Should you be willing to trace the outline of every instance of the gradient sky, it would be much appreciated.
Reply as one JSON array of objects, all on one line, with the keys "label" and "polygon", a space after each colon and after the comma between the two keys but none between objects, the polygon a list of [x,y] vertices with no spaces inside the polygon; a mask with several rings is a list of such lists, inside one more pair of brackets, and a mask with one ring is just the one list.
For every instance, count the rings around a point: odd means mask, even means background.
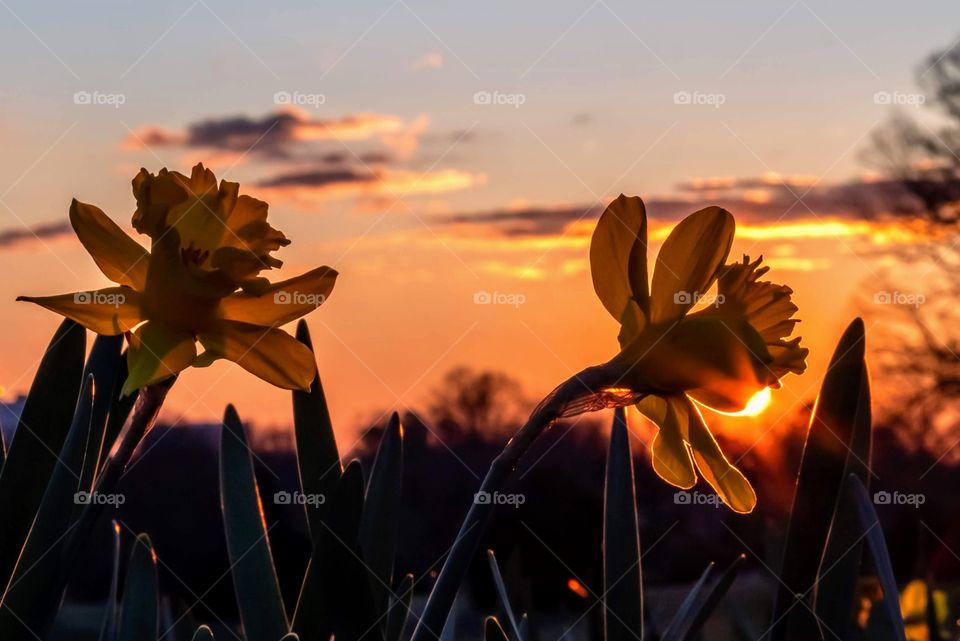
[{"label": "gradient sky", "polygon": [[[294,241],[280,253],[287,265],[275,278],[329,263],[342,273],[330,302],[308,317],[336,425],[345,438],[386,409],[418,406],[447,369],[459,364],[504,370],[539,397],[573,372],[614,355],[617,329],[592,292],[585,255],[597,208],[621,192],[645,196],[656,240],[677,217],[716,200],[733,211],[742,231],[733,252],[764,253],[773,267],[771,277],[793,285],[811,355],[808,374],[788,382],[773,408],[757,419],[738,419],[727,427],[762,434],[799,402],[812,398],[835,339],[855,311],[850,297],[881,268],[875,245],[904,240],[889,231],[853,221],[834,205],[837,187],[859,183],[869,169],[858,155],[871,131],[893,113],[875,94],[910,96],[921,61],[933,50],[954,45],[960,12],[953,2],[877,2],[864,6],[808,1],[755,3],[489,2],[226,3],[203,0],[135,5],[117,1],[40,3],[0,0],[0,141],[0,297],[6,329],[0,336],[0,384],[8,397],[25,390],[59,317],[13,298],[103,287],[107,282],[63,225],[72,196],[99,205],[127,230],[134,205],[128,182],[140,167],[187,170],[197,160],[271,204],[271,221]],[[288,424],[289,397],[224,362],[206,371],[186,371],[168,403],[169,414],[214,421],[229,401],[260,425]],[[521,306],[473,304],[481,291],[523,295]],[[709,104],[677,104],[678,91]],[[479,91],[507,104],[482,104]],[[78,91],[100,104],[76,104]],[[286,94],[299,105],[277,103]]]}]

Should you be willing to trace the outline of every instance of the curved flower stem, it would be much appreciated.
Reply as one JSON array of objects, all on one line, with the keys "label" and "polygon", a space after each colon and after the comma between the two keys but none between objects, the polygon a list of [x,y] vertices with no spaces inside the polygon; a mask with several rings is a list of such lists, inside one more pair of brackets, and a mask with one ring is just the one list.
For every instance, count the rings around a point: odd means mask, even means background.
[{"label": "curved flower stem", "polygon": [[[173,376],[158,383],[145,387],[140,390],[129,426],[122,436],[116,451],[108,458],[97,477],[93,494],[108,494],[114,491],[137,447],[153,425],[168,393],[177,377]],[[69,561],[75,559],[100,516],[103,506],[100,502],[92,501],[83,507],[73,532],[67,544],[64,557],[68,562],[63,566],[68,568],[72,565]]]},{"label": "curved flower stem", "polygon": [[[602,390],[609,378],[610,370],[602,365],[585,369],[562,383],[535,408],[526,422],[510,440],[492,463],[476,495],[491,497],[502,489],[520,460],[537,438],[559,419],[569,415],[568,410],[586,394],[588,398],[599,398]],[[495,506],[492,500],[483,502],[475,500],[462,524],[455,541],[445,561],[410,641],[433,641],[439,639],[460,586],[492,515]],[[588,409],[600,409],[604,405]]]}]

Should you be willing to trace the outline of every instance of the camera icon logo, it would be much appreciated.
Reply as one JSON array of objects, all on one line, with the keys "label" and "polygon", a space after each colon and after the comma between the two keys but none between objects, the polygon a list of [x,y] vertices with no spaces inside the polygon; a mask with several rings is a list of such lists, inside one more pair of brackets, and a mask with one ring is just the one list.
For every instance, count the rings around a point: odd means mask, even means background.
[{"label": "camera icon logo", "polygon": [[288,105],[292,103],[292,97],[290,92],[286,91],[279,91],[274,93],[273,99],[275,104],[280,105]]},{"label": "camera icon logo", "polygon": [[492,104],[492,94],[487,91],[479,91],[474,94],[473,98],[474,104],[481,105],[488,105]]},{"label": "camera icon logo", "polygon": [[885,291],[875,292],[873,299],[874,304],[889,304],[891,301],[891,294]]},{"label": "camera icon logo", "polygon": [[490,292],[486,291],[479,291],[473,294],[473,303],[480,305],[488,305],[492,303],[492,296]]},{"label": "camera icon logo", "polygon": [[681,305],[688,305],[693,303],[693,297],[690,292],[682,291],[674,293],[673,300],[674,298],[674,304]]},{"label": "camera icon logo", "polygon": [[93,302],[93,298],[90,292],[76,292],[73,297],[75,304],[90,304]]},{"label": "camera icon logo", "polygon": [[891,494],[886,491],[879,491],[874,494],[874,503],[878,505],[891,505]]},{"label": "camera icon logo", "polygon": [[274,494],[274,503],[278,505],[287,505],[291,504],[291,500],[292,498],[290,492],[284,491],[279,491]]},{"label": "camera icon logo", "polygon": [[90,105],[92,102],[92,96],[90,92],[83,90],[74,93],[73,98],[73,102],[78,105]]},{"label": "camera icon logo", "polygon": [[692,496],[689,492],[681,491],[677,491],[674,495],[674,503],[677,505],[688,505],[692,503]]},{"label": "camera icon logo", "polygon": [[680,105],[688,105],[692,103],[692,97],[689,91],[679,91],[674,93],[673,98],[673,103]]},{"label": "camera icon logo", "polygon": [[279,291],[274,293],[274,303],[278,304],[287,305],[292,303],[292,297],[290,293],[285,291]]},{"label": "camera icon logo", "polygon": [[474,503],[480,505],[486,505],[491,503],[491,494],[485,491],[480,491],[475,494],[474,499]]},{"label": "camera icon logo", "polygon": [[873,99],[874,103],[878,105],[888,105],[892,104],[892,94],[887,91],[879,91],[874,94]]}]

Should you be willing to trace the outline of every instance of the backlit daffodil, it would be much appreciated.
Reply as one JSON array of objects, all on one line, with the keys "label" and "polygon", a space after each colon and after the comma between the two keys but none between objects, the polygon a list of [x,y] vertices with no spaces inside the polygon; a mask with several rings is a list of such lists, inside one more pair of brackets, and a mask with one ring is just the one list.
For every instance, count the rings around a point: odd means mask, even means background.
[{"label": "backlit daffodil", "polygon": [[[674,228],[660,249],[651,279],[648,283],[646,216],[641,198],[620,196],[603,212],[592,238],[590,257],[594,288],[604,306],[621,323],[619,355],[601,367],[609,384],[608,398],[619,395],[623,402],[637,402],[638,409],[660,427],[651,449],[656,474],[679,488],[691,488],[697,481],[695,466],[723,500],[736,512],[751,512],[757,498],[747,479],[728,462],[705,424],[698,404],[723,412],[742,412],[757,394],[768,394],[788,372],[803,373],[807,350],[800,347],[800,337],[789,339],[798,320],[791,318],[796,311],[789,287],[759,280],[768,268],[760,266],[761,260],[725,264],[734,238],[735,223],[731,213],[713,206],[689,215]],[[699,311],[689,313],[697,302],[710,303]],[[716,295],[706,296],[716,281]]]},{"label": "backlit daffodil", "polygon": [[[316,371],[311,350],[277,327],[315,310],[331,292],[338,274],[330,267],[320,267],[289,280],[272,283],[259,276],[261,271],[282,266],[271,253],[291,242],[267,222],[267,203],[239,193],[239,184],[223,181],[218,184],[213,173],[198,163],[189,176],[163,169],[156,176],[142,169],[132,182],[137,208],[132,220],[135,230],[151,238],[150,252],[136,242],[97,207],[73,200],[69,218],[78,237],[105,275],[118,286],[99,290],[46,297],[22,297],[76,321],[96,333],[110,335],[129,333],[128,376],[124,389],[124,395],[167,378],[191,366],[205,366],[220,358],[231,360],[258,377],[285,389],[308,389]],[[197,341],[205,350],[197,355]]]}]

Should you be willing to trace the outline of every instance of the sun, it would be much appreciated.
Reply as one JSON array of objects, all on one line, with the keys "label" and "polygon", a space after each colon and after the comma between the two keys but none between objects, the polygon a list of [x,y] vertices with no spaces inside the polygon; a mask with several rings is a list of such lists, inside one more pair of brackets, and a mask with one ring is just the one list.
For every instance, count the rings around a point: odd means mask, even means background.
[{"label": "sun", "polygon": [[717,412],[727,416],[757,416],[767,409],[772,399],[772,392],[770,387],[765,387],[753,395],[747,403],[744,409],[736,412]]}]

